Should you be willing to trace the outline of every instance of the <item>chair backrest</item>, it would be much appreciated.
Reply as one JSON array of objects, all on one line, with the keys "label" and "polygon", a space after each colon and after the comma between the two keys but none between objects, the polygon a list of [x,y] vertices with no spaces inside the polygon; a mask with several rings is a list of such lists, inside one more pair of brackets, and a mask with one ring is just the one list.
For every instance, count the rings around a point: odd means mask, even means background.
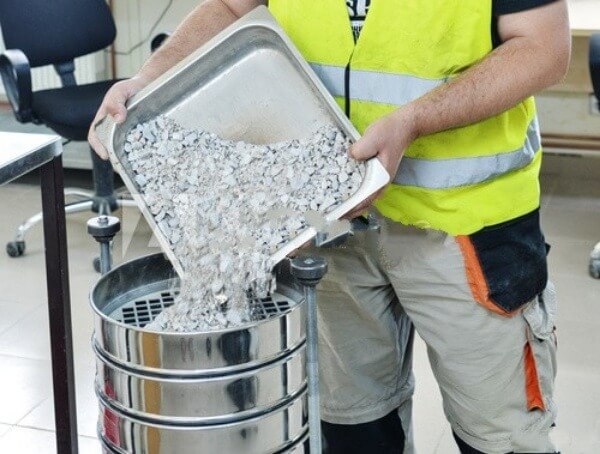
[{"label": "chair backrest", "polygon": [[21,49],[28,58],[31,66],[36,67],[51,64],[55,65],[71,61],[75,58],[105,48],[115,40],[116,28],[109,8],[104,0],[0,0],[0,25],[6,49]]},{"label": "chair backrest", "polygon": [[596,97],[597,97],[600,104],[600,34],[596,34],[591,37],[590,44],[590,58],[589,56],[590,64],[590,68],[591,76]]}]

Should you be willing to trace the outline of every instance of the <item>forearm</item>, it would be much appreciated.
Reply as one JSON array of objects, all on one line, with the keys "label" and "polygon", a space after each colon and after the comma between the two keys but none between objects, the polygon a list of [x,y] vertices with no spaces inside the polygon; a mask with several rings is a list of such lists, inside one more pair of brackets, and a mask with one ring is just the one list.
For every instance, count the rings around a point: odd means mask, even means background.
[{"label": "forearm", "polygon": [[136,76],[148,82],[153,80],[178,63],[239,18],[255,7],[265,2],[257,0],[236,0],[232,1],[220,0],[206,0],[188,15],[164,44],[147,60]]},{"label": "forearm", "polygon": [[413,111],[417,136],[426,135],[479,122],[490,117],[497,115],[509,109],[528,97],[558,82],[563,72],[544,60],[550,58],[545,56],[540,57],[540,48],[526,39],[517,38],[509,41],[497,49],[480,63],[468,70],[456,79],[435,90],[406,107]]},{"label": "forearm", "polygon": [[[368,127],[360,140],[353,144],[350,150],[351,156],[359,160],[377,157],[392,178],[396,175],[405,151],[419,137],[479,122],[499,114],[518,104],[522,100],[562,79],[566,73],[570,58],[570,34],[566,0],[559,0],[548,5],[523,12],[500,16],[499,33],[503,44],[477,64],[468,69],[459,76],[443,86],[379,119]],[[379,194],[375,194],[346,215],[350,218],[360,215]]]},{"label": "forearm", "polygon": [[530,13],[538,17],[545,14],[549,16],[532,32],[528,14],[500,19],[501,31],[504,35],[505,42],[478,64],[467,70],[457,78],[405,107],[410,111],[417,137],[479,122],[508,110],[530,96],[560,81],[566,73],[570,58],[570,34],[565,2],[558,2],[547,7]]}]

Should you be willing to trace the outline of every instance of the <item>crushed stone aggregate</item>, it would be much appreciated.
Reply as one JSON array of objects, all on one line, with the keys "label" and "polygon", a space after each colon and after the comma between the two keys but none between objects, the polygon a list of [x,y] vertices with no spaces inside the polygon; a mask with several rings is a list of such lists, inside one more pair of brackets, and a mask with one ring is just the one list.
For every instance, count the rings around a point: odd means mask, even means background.
[{"label": "crushed stone aggregate", "polygon": [[365,165],[351,159],[348,154],[350,142],[340,130],[331,125],[322,126],[309,138],[262,145],[222,139],[212,132],[185,129],[168,116],[160,116],[135,127],[127,134],[123,149],[127,163],[144,201],[185,272],[175,304],[161,313],[145,328],[160,331],[190,332],[214,330],[240,325],[253,321],[252,305],[248,297],[265,298],[275,287],[271,259],[275,252],[302,232],[317,214],[323,215],[333,210],[356,192],[364,179]]}]

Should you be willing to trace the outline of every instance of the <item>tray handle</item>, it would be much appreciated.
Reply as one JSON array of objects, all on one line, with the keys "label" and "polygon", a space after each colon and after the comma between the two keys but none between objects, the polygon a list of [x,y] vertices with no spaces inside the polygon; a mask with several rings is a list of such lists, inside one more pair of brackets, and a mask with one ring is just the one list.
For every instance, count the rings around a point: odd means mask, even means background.
[{"label": "tray handle", "polygon": [[114,120],[110,116],[106,116],[97,122],[93,126],[99,140],[106,150],[108,151],[112,149],[110,142],[111,132],[115,124]]}]

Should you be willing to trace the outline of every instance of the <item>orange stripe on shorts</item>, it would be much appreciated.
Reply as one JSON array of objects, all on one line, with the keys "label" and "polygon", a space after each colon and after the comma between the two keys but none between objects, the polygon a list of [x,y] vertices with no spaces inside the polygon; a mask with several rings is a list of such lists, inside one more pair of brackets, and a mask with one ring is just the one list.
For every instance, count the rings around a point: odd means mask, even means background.
[{"label": "orange stripe on shorts", "polygon": [[489,288],[476,250],[469,236],[457,236],[456,240],[461,250],[465,263],[467,277],[471,291],[475,300],[489,310],[497,314],[504,316],[511,316],[520,310],[509,312],[504,310],[493,302],[489,297]]},{"label": "orange stripe on shorts", "polygon": [[530,342],[528,340],[525,345],[524,359],[526,392],[527,402],[527,407],[529,411],[537,409],[544,411],[546,410],[542,395],[535,358],[533,352]]}]

